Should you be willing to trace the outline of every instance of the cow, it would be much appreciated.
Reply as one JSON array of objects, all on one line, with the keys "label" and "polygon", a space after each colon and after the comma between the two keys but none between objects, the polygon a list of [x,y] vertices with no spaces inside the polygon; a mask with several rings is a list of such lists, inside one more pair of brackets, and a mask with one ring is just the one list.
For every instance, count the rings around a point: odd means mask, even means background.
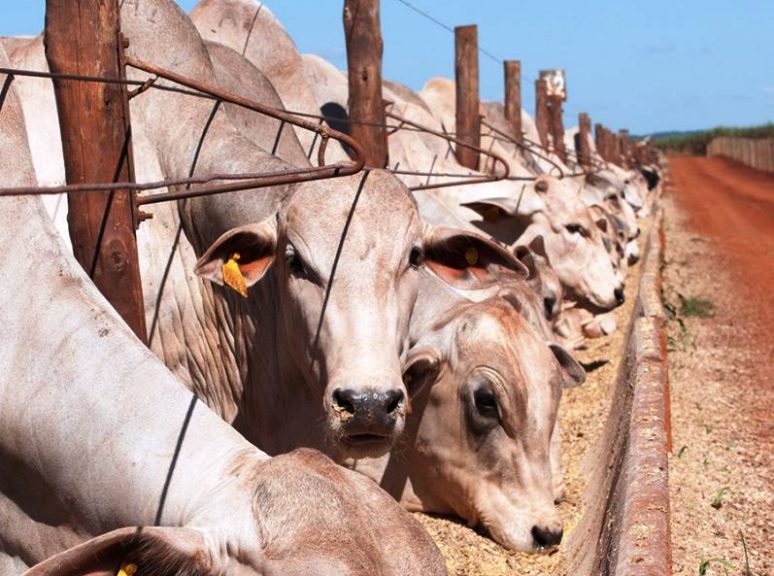
[{"label": "cow", "polygon": [[[0,199],[0,321],[4,328],[0,355],[0,573],[17,574],[32,566],[30,576],[113,575],[120,565],[125,572],[216,575],[300,574],[446,574],[443,559],[423,528],[370,480],[337,466],[325,456],[307,449],[270,459],[209,410],[143,346],[97,290],[67,249],[37,198]],[[0,119],[0,187],[35,185],[22,116],[13,89],[7,93]],[[0,64],[6,57],[0,48]]]},{"label": "cow", "polygon": [[542,236],[546,254],[552,266],[560,278],[567,299],[582,303],[596,311],[608,311],[623,303],[624,298],[623,283],[613,266],[603,241],[601,232],[591,213],[578,196],[578,192],[570,182],[541,175],[533,185],[537,202],[522,203],[519,197],[483,199],[464,204],[481,214],[484,220],[476,224],[481,230],[502,241],[510,242],[512,246],[528,243],[538,235]]},{"label": "cow", "polygon": [[377,459],[350,460],[349,466],[374,478],[409,510],[458,515],[472,525],[480,525],[498,542],[509,549],[534,550],[557,545],[562,538],[562,524],[553,502],[563,493],[559,456],[557,412],[562,389],[582,382],[585,376],[581,367],[559,346],[545,341],[545,337],[518,312],[519,302],[499,294],[473,303],[433,277],[425,276],[417,302],[419,312],[412,318],[411,343],[404,378],[416,391],[404,436],[390,454]]}]

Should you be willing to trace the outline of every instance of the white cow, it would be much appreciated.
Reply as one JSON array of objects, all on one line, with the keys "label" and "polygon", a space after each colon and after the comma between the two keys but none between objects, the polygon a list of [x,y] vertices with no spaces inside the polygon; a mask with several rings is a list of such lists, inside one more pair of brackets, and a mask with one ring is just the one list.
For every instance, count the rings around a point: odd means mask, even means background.
[{"label": "white cow", "polygon": [[584,370],[560,347],[551,343],[517,311],[522,305],[517,295],[496,294],[473,303],[432,277],[424,278],[411,328],[411,346],[404,376],[411,387],[418,389],[404,437],[388,456],[351,462],[350,466],[374,478],[409,510],[458,515],[472,525],[482,525],[499,543],[511,549],[534,550],[558,544],[562,536],[562,524],[553,502],[562,492],[557,412],[563,388],[583,382]]},{"label": "white cow", "polygon": [[[46,215],[39,199],[0,199],[0,321],[5,332],[0,345],[0,574],[18,574],[34,564],[30,576],[111,575],[121,563],[136,565],[140,574],[168,573],[241,575],[276,574],[445,574],[443,560],[421,526],[370,481],[337,466],[320,454],[305,449],[271,460],[195,399],[131,333],[76,263]],[[35,184],[20,108],[11,90],[0,114],[0,187]],[[0,48],[0,64],[5,65],[5,54]]]}]

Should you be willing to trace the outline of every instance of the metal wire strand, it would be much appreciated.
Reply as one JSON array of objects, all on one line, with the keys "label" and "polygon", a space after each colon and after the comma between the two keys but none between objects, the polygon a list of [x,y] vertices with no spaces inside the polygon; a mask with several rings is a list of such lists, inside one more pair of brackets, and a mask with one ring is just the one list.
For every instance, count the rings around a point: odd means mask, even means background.
[{"label": "metal wire strand", "polygon": [[[349,136],[331,128],[296,117],[286,111],[273,108],[202,82],[196,81],[168,70],[128,57],[125,64],[153,75],[144,81],[36,71],[11,68],[0,68],[0,74],[7,75],[0,94],[4,100],[14,76],[23,76],[85,82],[92,82],[131,85],[138,87],[131,95],[136,96],[150,89],[166,90],[191,96],[230,103],[277,119],[314,132],[323,139],[323,145],[332,138],[351,148],[355,157],[349,162],[324,165],[325,146],[321,145],[318,155],[318,166],[311,168],[295,168],[269,173],[261,172],[230,174],[220,173],[142,183],[123,182],[70,184],[61,186],[0,188],[0,196],[43,195],[97,191],[112,192],[120,190],[138,192],[164,188],[187,186],[185,190],[136,197],[137,206],[192,197],[349,175],[359,172],[364,164],[364,155],[361,145]],[[190,186],[210,183],[214,181],[225,181],[230,183],[212,185],[191,190]],[[170,86],[159,83],[158,78],[164,78],[178,86]]]}]

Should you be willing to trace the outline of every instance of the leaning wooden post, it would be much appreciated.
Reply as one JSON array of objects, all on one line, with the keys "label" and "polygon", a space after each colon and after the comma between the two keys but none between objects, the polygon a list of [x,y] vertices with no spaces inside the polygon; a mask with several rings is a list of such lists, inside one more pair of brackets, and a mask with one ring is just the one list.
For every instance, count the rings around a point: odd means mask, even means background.
[{"label": "leaning wooden post", "polygon": [[[136,240],[133,192],[125,191],[73,193],[68,195],[68,223],[75,256],[97,286],[141,340],[146,341],[146,329]],[[67,184],[133,182],[128,100],[124,84],[86,83],[68,80],[54,80],[54,88],[60,122]],[[122,57],[123,43],[120,33],[118,0],[46,0],[45,49],[50,69],[53,73],[95,76],[118,79],[123,77]]]},{"label": "leaning wooden post", "polygon": [[[456,138],[474,146],[480,147],[479,84],[477,25],[455,27],[455,68],[456,90]],[[457,145],[455,152],[457,160],[461,165],[471,169],[478,169],[479,153],[467,147]]]},{"label": "leaning wooden post", "polygon": [[521,95],[521,70],[520,61],[510,60],[504,61],[505,93],[504,99],[505,107],[505,116],[514,128],[516,140],[521,143],[522,139]]},{"label": "leaning wooden post", "polygon": [[382,64],[383,44],[380,29],[379,0],[345,0],[343,14],[347,53],[349,88],[349,98],[348,102],[351,136],[363,145],[366,165],[379,168],[386,167],[388,159],[388,149],[382,89]]},{"label": "leaning wooden post", "polygon": [[576,151],[578,159],[578,163],[584,168],[591,168],[591,153],[589,141],[591,129],[591,122],[588,114],[581,112],[579,115],[579,129],[576,141]]},{"label": "leaning wooden post", "polygon": [[539,77],[535,82],[536,97],[535,102],[536,109],[535,114],[535,122],[541,146],[546,150],[548,149],[548,136],[550,123],[549,118],[547,87],[546,81]]}]

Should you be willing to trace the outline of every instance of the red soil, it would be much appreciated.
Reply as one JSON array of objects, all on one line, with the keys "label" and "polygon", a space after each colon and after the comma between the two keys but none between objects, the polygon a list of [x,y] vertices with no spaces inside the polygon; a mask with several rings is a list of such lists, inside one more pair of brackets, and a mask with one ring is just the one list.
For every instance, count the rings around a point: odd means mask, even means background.
[{"label": "red soil", "polygon": [[772,432],[771,407],[763,398],[771,399],[771,389],[774,382],[774,174],[758,171],[721,157],[676,157],[669,160],[675,201],[685,213],[694,232],[710,241],[718,260],[706,266],[720,265],[728,274],[731,283],[718,283],[717,288],[731,293],[718,294],[716,305],[733,306],[739,323],[738,341],[726,344],[745,347],[751,352],[753,376],[750,380],[751,411],[762,426],[759,432],[764,440]]}]

